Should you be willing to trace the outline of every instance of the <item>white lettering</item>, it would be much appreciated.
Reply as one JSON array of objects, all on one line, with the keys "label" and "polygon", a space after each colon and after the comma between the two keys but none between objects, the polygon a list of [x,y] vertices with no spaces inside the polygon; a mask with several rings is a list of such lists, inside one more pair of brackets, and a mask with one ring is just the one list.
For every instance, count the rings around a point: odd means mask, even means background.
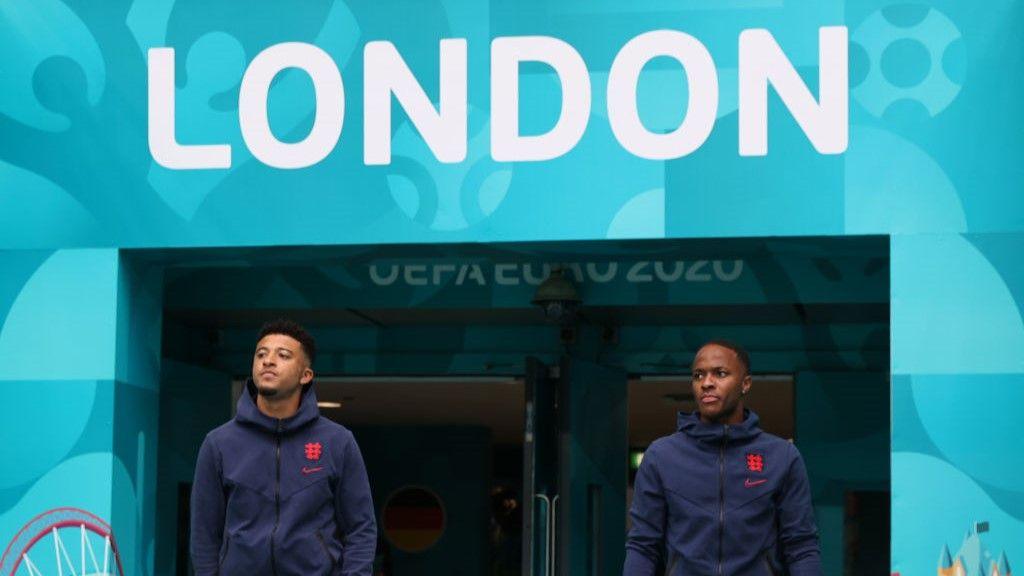
[{"label": "white lettering", "polygon": [[[491,50],[491,154],[496,161],[537,161],[553,159],[563,155],[573,148],[586,130],[591,108],[591,86],[587,67],[579,53],[568,43],[552,37],[535,36],[531,37],[505,37],[493,39]],[[519,64],[524,61],[543,62],[553,68],[561,85],[562,103],[559,119],[549,132],[535,136],[521,136],[519,130]]]},{"label": "white lettering", "polygon": [[727,273],[724,268],[724,263],[720,261],[713,261],[713,269],[716,277],[720,280],[726,282],[736,281],[743,272],[744,266],[744,260],[734,260],[732,270]]},{"label": "white lettering", "polygon": [[848,52],[847,27],[822,27],[819,31],[819,105],[769,31],[761,29],[744,30],[739,37],[739,150],[740,156],[765,156],[768,152],[767,86],[771,84],[815,149],[822,154],[840,154],[848,147]]},{"label": "white lettering", "polygon": [[382,276],[379,271],[377,265],[371,265],[369,271],[371,280],[378,286],[387,286],[393,284],[399,276],[400,270],[398,265],[391,265],[387,276]]},{"label": "white lettering", "polygon": [[682,277],[685,267],[683,262],[673,262],[673,268],[671,273],[666,271],[664,262],[655,262],[654,268],[655,274],[659,280],[668,283],[677,281]]},{"label": "white lettering", "polygon": [[646,269],[651,263],[647,261],[641,261],[634,264],[629,270],[627,274],[627,281],[635,283],[645,283],[653,281],[653,278],[650,273],[641,273],[641,271]]},{"label": "white lettering", "polygon": [[443,163],[455,163],[463,161],[467,154],[467,44],[465,39],[449,39],[440,41],[440,108],[436,112],[428,97],[392,43],[384,41],[369,42],[364,49],[364,163],[368,165],[385,165],[391,163],[391,96],[394,95],[435,156]]},{"label": "white lettering", "polygon": [[426,274],[426,265],[409,265],[405,267],[404,276],[406,283],[411,286],[422,286],[427,285],[428,281]]},{"label": "white lettering", "polygon": [[[681,31],[657,30],[640,34],[623,45],[610,65],[607,84],[607,115],[613,135],[625,150],[643,159],[666,160],[689,155],[704,145],[714,128],[719,98],[719,82],[715,62],[703,42]],[[492,158],[498,161],[543,161],[558,158],[573,149],[585,134],[591,114],[592,89],[589,71],[580,53],[566,41],[546,36],[495,37],[490,50],[490,140]],[[328,53],[316,46],[298,41],[272,45],[255,56],[242,77],[238,105],[239,124],[244,142],[255,158],[272,168],[295,169],[316,165],[332,152],[341,137],[345,110],[345,94],[341,73]],[[845,26],[819,28],[818,89],[817,101],[769,30],[750,29],[740,32],[738,65],[739,155],[763,156],[768,154],[768,87],[772,87],[818,153],[835,155],[847,150],[849,137],[848,32]],[[385,165],[392,161],[392,98],[398,102],[435,157],[442,163],[464,162],[468,154],[468,43],[464,38],[439,40],[439,86],[436,107],[393,44],[387,41],[370,41],[363,47],[364,164]],[[175,79],[175,50],[167,47],[148,50],[148,145],[154,162],[172,170],[231,168],[231,146],[227,144],[183,145],[176,140]],[[641,121],[636,92],[645,66],[655,58],[670,57],[681,64],[688,81],[687,109],[679,126],[666,133],[648,131]],[[315,114],[310,132],[300,142],[284,143],[271,132],[267,99],[273,79],[291,67],[309,75],[314,89]],[[549,65],[561,90],[560,113],[554,126],[539,135],[520,134],[520,67],[525,61]]]},{"label": "white lettering", "polygon": [[688,282],[708,282],[712,280],[712,278],[710,274],[706,272],[700,272],[707,267],[708,261],[704,260],[700,260],[693,263],[687,272],[685,277]]},{"label": "white lettering", "polygon": [[176,109],[174,48],[153,48],[148,51],[148,142],[151,155],[156,163],[166,168],[178,170],[193,169],[224,169],[231,167],[231,146],[226,144],[212,145],[182,145],[177,142],[175,127]]},{"label": "white lettering", "polygon": [[486,282],[481,268],[478,264],[473,264],[470,268],[468,279],[473,280],[480,286],[485,286]]},{"label": "white lettering", "polygon": [[603,274],[598,273],[596,264],[592,263],[588,263],[586,267],[589,278],[596,283],[607,283],[614,279],[618,271],[618,264],[615,262],[608,262],[605,271]]},{"label": "white lettering", "polygon": [[551,268],[549,264],[543,264],[541,267],[541,271],[539,275],[535,275],[533,269],[533,265],[529,263],[524,265],[523,272],[524,278],[527,283],[528,284],[536,286],[540,285],[550,274]]},{"label": "white lettering", "polygon": [[452,264],[439,264],[434,266],[433,273],[433,285],[440,285],[442,282],[442,275],[446,272],[454,272],[456,267]]},{"label": "white lettering", "polygon": [[[616,56],[609,73],[607,88],[608,116],[615,137],[625,149],[639,157],[654,160],[668,160],[688,155],[697,149],[708,139],[715,122],[719,95],[717,72],[711,55],[700,41],[685,33],[667,30],[660,30],[639,35],[627,43]],[[636,93],[641,71],[648,62],[656,57],[670,57],[682,64],[688,79],[688,109],[680,126],[670,133],[664,134],[650,132],[644,127],[637,108]]]},{"label": "white lettering", "polygon": [[[344,115],[344,92],[341,74],[333,60],[325,51],[311,44],[296,42],[287,42],[274,45],[260,53],[251,62],[242,79],[239,96],[239,118],[242,137],[255,158],[273,168],[294,169],[311,166],[323,160],[333,149],[341,135]],[[271,83],[278,74],[287,68],[297,68],[306,72],[313,81],[316,110],[312,128],[304,140],[294,143],[283,143],[274,136],[269,124],[267,100]]]},{"label": "white lettering", "polygon": [[515,286],[520,284],[520,279],[517,277],[507,275],[508,272],[516,270],[517,266],[516,264],[497,264],[495,267],[495,282],[497,285],[508,286]]}]

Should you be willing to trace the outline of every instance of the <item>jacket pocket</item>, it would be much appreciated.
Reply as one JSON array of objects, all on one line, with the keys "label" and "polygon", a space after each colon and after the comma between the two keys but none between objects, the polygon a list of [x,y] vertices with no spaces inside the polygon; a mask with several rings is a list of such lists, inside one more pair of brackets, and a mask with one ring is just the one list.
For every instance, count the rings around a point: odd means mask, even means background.
[{"label": "jacket pocket", "polygon": [[324,553],[329,561],[331,569],[331,573],[333,573],[336,567],[336,560],[330,552],[325,539],[322,534],[323,533],[319,530],[316,531],[316,536],[319,542]]}]

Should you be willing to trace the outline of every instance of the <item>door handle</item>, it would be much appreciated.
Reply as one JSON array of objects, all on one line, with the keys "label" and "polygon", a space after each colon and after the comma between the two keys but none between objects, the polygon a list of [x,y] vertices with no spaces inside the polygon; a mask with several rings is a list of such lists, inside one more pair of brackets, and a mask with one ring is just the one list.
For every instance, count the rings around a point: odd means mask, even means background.
[{"label": "door handle", "polygon": [[557,553],[557,530],[557,507],[559,495],[555,494],[551,499],[550,514],[550,539],[549,552],[550,576],[554,576],[554,570],[556,565]]},{"label": "door handle", "polygon": [[[551,572],[551,557],[550,546],[552,539],[551,510],[552,506],[550,498],[543,494],[535,494],[534,498],[544,504],[544,508],[542,517],[544,520],[544,560],[544,572],[542,576],[554,576]],[[530,568],[531,572],[533,568],[531,565]]]}]

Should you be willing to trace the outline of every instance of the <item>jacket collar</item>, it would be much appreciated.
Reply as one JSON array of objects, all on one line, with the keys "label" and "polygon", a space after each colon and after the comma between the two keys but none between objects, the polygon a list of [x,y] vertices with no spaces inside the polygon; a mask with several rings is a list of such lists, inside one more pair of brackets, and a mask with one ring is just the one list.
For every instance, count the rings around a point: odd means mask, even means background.
[{"label": "jacket collar", "polygon": [[727,436],[729,441],[743,440],[755,437],[763,432],[759,426],[759,417],[752,411],[744,408],[744,420],[738,424],[728,425],[703,423],[700,419],[699,412],[686,413],[681,411],[678,416],[678,430],[699,441],[711,443],[721,442]]},{"label": "jacket collar", "polygon": [[297,429],[315,420],[320,416],[316,397],[312,383],[305,385],[300,392],[300,401],[298,411],[290,417],[282,419],[273,418],[260,411],[256,403],[257,390],[254,382],[250,377],[246,382],[244,391],[238,399],[235,420],[243,424],[253,425],[271,432],[289,432]]}]

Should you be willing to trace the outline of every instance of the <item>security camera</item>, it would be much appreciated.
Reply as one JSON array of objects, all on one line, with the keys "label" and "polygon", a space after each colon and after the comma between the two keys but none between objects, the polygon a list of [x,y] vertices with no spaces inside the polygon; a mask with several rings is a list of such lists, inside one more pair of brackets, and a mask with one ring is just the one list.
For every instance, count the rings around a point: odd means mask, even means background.
[{"label": "security camera", "polygon": [[548,321],[565,325],[570,323],[575,319],[581,300],[572,281],[565,277],[561,268],[553,268],[547,278],[539,285],[531,303],[540,307]]}]

